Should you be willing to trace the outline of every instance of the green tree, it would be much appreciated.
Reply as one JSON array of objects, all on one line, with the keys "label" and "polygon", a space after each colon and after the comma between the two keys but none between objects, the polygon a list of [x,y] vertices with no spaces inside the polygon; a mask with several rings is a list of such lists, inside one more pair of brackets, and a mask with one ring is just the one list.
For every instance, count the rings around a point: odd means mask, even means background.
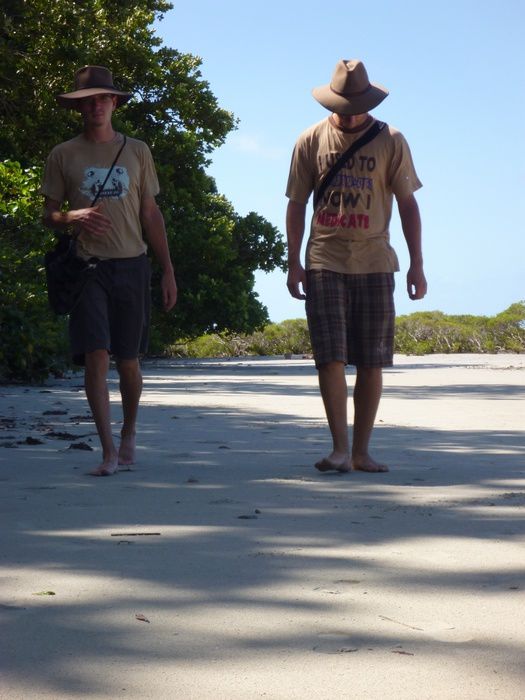
[{"label": "green tree", "polygon": [[[5,0],[0,11],[0,153],[25,168],[41,165],[52,146],[77,134],[81,124],[78,114],[58,108],[54,96],[71,88],[74,69],[89,63],[109,66],[121,88],[134,94],[134,98],[115,114],[115,127],[150,144],[157,167],[162,190],[158,200],[165,217],[169,240],[181,291],[179,308],[169,318],[155,317],[155,348],[174,342],[178,334],[198,334],[211,327],[252,330],[266,322],[268,313],[253,291],[255,269],[284,268],[284,248],[280,232],[256,213],[240,218],[228,201],[217,192],[215,182],[206,172],[211,152],[222,144],[237,122],[232,114],[220,107],[201,71],[201,59],[164,46],[152,27],[172,6],[163,0],[93,0],[87,3],[70,0]],[[33,248],[37,259],[51,242],[44,232]]]},{"label": "green tree", "polygon": [[22,169],[19,164],[7,161],[0,164],[0,291],[0,380],[12,380],[19,379],[27,381],[44,379],[50,372],[59,373],[67,366],[67,349],[65,320],[53,318],[49,311],[44,290],[44,273],[40,251],[47,242],[42,240],[43,234],[51,244],[52,232],[44,233],[38,223],[37,214],[41,207],[38,192],[40,173],[38,168]]}]

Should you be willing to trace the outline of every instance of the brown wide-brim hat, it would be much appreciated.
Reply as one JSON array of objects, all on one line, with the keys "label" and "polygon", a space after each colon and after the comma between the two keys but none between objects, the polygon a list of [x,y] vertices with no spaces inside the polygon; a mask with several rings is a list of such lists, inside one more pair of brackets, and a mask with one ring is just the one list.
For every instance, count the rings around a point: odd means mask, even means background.
[{"label": "brown wide-brim hat", "polygon": [[112,94],[117,96],[117,107],[126,103],[132,96],[132,94],[121,91],[114,86],[112,74],[107,68],[100,66],[86,66],[79,69],[75,74],[74,91],[69,93],[60,94],[56,98],[59,105],[64,108],[77,109],[77,100],[99,94]]},{"label": "brown wide-brim hat", "polygon": [[319,87],[313,89],[312,94],[319,103],[332,112],[345,115],[354,115],[366,113],[381,103],[389,94],[388,90],[380,85],[370,82],[364,64],[359,60],[353,59],[351,60],[340,60],[337,64],[330,84]]}]

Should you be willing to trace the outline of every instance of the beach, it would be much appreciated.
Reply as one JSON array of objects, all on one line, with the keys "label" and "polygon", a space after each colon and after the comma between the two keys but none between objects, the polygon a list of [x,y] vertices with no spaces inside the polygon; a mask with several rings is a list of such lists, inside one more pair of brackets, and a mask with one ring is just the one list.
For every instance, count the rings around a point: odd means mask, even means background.
[{"label": "beach", "polygon": [[[0,575],[1,658],[0,697],[7,700],[88,698],[270,700],[320,699],[423,700],[521,700],[525,682],[525,354],[396,356],[394,367],[384,371],[384,389],[371,446],[373,456],[391,467],[387,474],[320,474],[312,464],[331,449],[313,361],[296,357],[145,361],[136,465],[108,478],[86,475],[101,459],[79,373],[48,380],[44,386],[0,385],[1,570]],[[119,380],[112,369],[109,391],[117,399]],[[114,409],[114,433],[119,435],[121,415]],[[350,394],[355,374],[347,368]]]}]

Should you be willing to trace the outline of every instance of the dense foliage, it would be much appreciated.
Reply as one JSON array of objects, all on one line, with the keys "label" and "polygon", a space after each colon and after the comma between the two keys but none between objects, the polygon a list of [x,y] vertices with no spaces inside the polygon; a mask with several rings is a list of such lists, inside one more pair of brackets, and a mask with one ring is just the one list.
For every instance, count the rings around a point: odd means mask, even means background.
[{"label": "dense foliage", "polygon": [[[154,33],[153,25],[172,6],[163,0],[94,0],[88,4],[70,0],[5,0],[0,11],[0,152],[6,160],[3,167],[2,249],[1,288],[8,291],[9,308],[3,310],[2,322],[18,317],[7,336],[2,325],[2,345],[33,347],[32,359],[26,358],[26,370],[11,364],[12,356],[3,348],[2,363],[8,363],[7,376],[27,378],[54,367],[56,357],[43,349],[53,345],[62,350],[64,322],[53,318],[46,309],[44,279],[40,264],[45,250],[52,246],[52,237],[39,224],[41,205],[37,192],[39,173],[47,154],[54,145],[75,135],[82,128],[78,114],[56,107],[55,95],[72,89],[74,69],[89,63],[109,66],[120,88],[133,93],[135,98],[115,113],[115,128],[149,143],[157,166],[161,188],[158,200],[164,214],[181,297],[175,313],[165,316],[155,307],[153,350],[158,351],[181,336],[194,336],[210,329],[250,332],[268,322],[267,311],[253,290],[255,269],[271,270],[284,265],[284,243],[278,230],[255,212],[241,218],[228,200],[218,193],[213,179],[206,172],[211,152],[222,144],[236,124],[234,116],[220,107],[201,73],[201,59],[164,46]],[[23,330],[29,327],[35,328],[30,341]],[[22,192],[25,199],[23,204],[16,201]],[[36,328],[34,318],[42,319]]]},{"label": "dense foliage", "polygon": [[261,356],[284,355],[307,355],[311,353],[310,340],[306,320],[302,319],[294,319],[282,322],[269,324],[262,329],[252,334],[220,333],[208,333],[197,338],[181,341],[167,349],[169,355],[177,357],[188,357],[195,358],[210,357]]},{"label": "dense foliage", "polygon": [[45,233],[39,225],[35,213],[40,207],[37,191],[40,173],[36,168],[23,169],[16,163],[0,163],[0,299],[0,379],[7,380],[20,379],[24,380],[43,379],[51,372],[60,372],[67,364],[67,351],[64,320],[54,318],[49,311],[44,288],[44,275],[41,252],[44,246],[51,243],[52,232]]},{"label": "dense foliage", "polygon": [[[440,312],[421,312],[399,317],[396,321],[395,353],[415,355],[445,353],[499,353],[504,352],[525,353],[525,302],[519,302],[512,305],[505,311],[493,317],[477,316],[448,316]],[[263,329],[252,334],[218,333],[209,333],[195,339],[186,339],[166,349],[170,355],[184,357],[221,357],[251,355],[310,355],[311,349],[306,320],[296,319],[268,325]]]},{"label": "dense foliage", "polygon": [[440,312],[419,312],[405,316],[400,316],[396,321],[396,352],[410,354],[443,353],[472,353],[525,352],[525,302],[520,302],[512,305],[506,310],[493,317],[466,315],[448,316]]}]

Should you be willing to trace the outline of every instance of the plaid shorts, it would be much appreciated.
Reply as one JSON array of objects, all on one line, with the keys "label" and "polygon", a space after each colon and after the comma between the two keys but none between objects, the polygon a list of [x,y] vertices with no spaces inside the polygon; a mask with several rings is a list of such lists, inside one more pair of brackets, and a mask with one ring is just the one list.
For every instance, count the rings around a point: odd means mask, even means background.
[{"label": "plaid shorts", "polygon": [[390,367],[393,363],[393,353],[395,320],[394,295],[394,273],[344,274],[326,270],[308,270],[306,281],[306,312],[316,368],[327,363],[337,361],[365,368]]},{"label": "plaid shorts", "polygon": [[95,278],[89,281],[82,293],[81,299],[70,315],[69,330],[72,355],[75,364],[85,365],[85,353],[105,349],[120,360],[134,359],[146,352],[149,338],[150,304],[150,261],[145,254],[135,258],[113,259],[100,261],[97,265]]}]

